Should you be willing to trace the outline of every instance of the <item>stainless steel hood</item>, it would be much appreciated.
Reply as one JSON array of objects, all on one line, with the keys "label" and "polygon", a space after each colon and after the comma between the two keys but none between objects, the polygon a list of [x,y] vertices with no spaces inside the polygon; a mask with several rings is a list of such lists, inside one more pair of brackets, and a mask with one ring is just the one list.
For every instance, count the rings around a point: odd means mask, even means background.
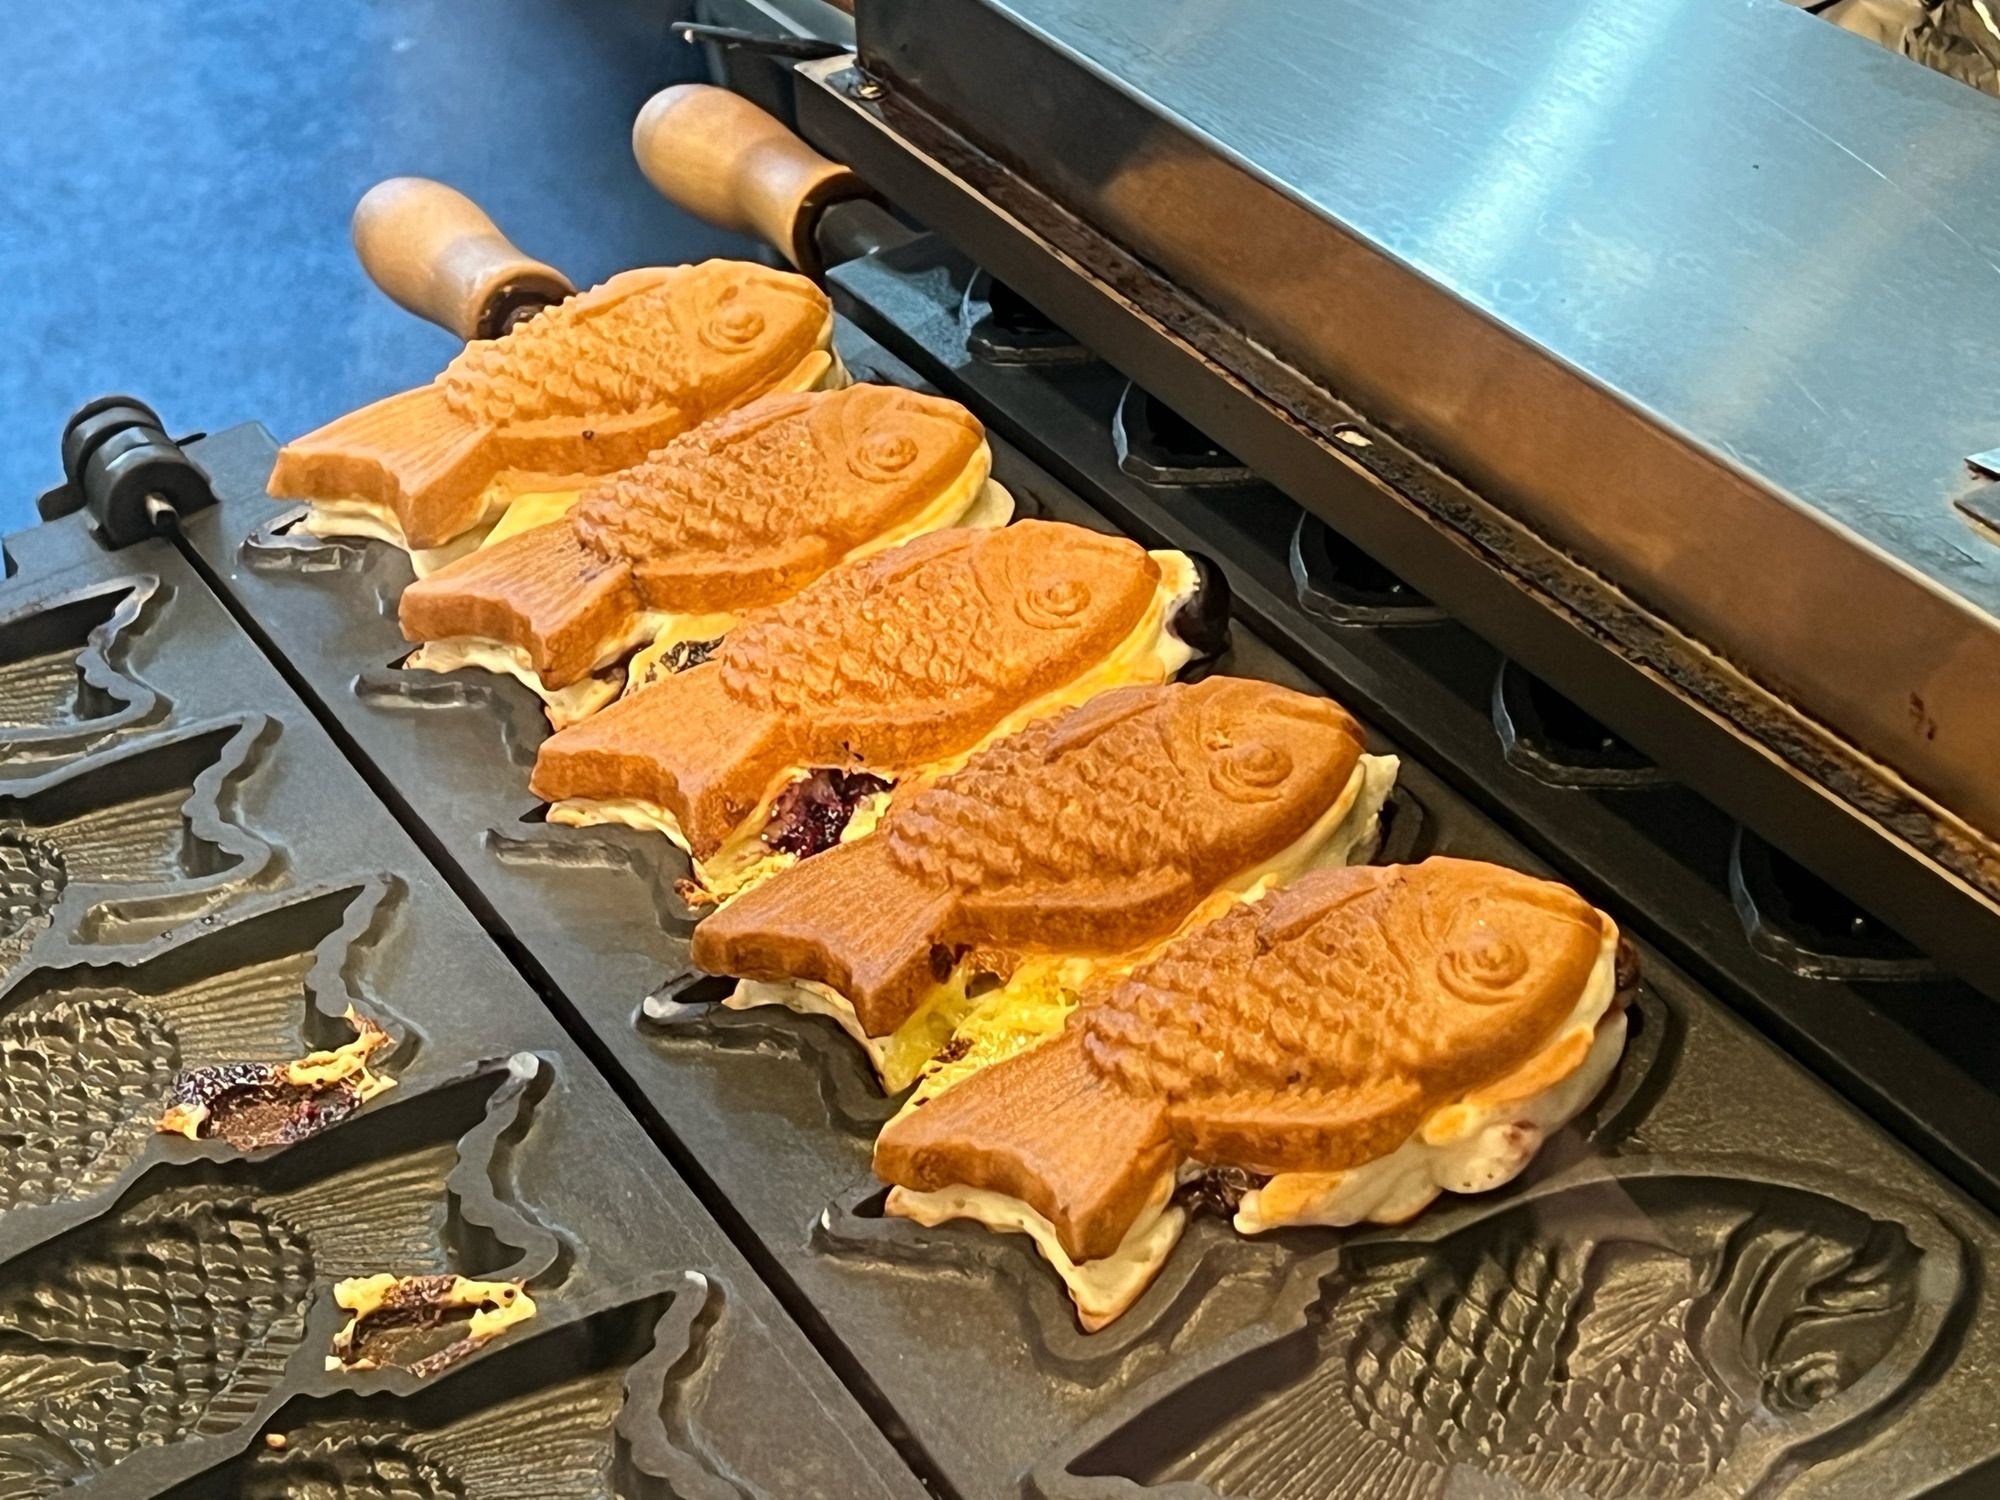
[{"label": "stainless steel hood", "polygon": [[[2000,445],[2000,199],[2000,104],[1769,0],[1536,0],[1503,9],[1435,1],[1269,0],[1253,5],[1154,0],[873,0],[860,11],[861,63],[887,87],[865,110],[1062,261],[1339,453],[1410,496],[1430,480],[1491,510],[1584,582],[1569,604],[1585,631],[1679,637],[1674,661],[1638,659],[1695,704],[1845,803],[1850,813],[1990,911],[2000,882],[2000,536],[1975,519],[1997,488],[1966,457]],[[815,106],[806,124],[859,163],[866,132]],[[919,215],[937,223],[945,201],[911,179]],[[1311,487],[1272,474],[1310,508],[1331,509]]]}]

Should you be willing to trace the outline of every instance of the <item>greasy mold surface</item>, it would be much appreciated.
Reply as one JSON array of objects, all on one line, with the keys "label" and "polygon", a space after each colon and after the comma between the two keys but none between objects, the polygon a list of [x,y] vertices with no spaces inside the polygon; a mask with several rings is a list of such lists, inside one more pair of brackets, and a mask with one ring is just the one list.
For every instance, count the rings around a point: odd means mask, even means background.
[{"label": "greasy mold surface", "polygon": [[[871,1131],[885,1110],[856,1051],[825,1021],[780,1015],[723,1016],[709,1008],[717,990],[686,975],[689,916],[671,894],[686,865],[664,840],[630,830],[546,826],[524,780],[543,729],[535,700],[514,684],[473,673],[416,682],[393,666],[407,650],[386,610],[405,568],[388,548],[361,546],[312,560],[255,538],[280,510],[260,493],[272,450],[263,435],[244,430],[207,441],[200,454],[220,479],[225,504],[190,525],[189,537],[420,822],[512,948],[546,977],[554,1003],[590,1029],[605,1065],[622,1070],[687,1155],[690,1175],[742,1217],[779,1284],[789,1286],[857,1369],[884,1420],[903,1425],[950,1489],[966,1495],[1012,1494],[1045,1454],[1066,1455],[1140,1392],[1179,1386],[1223,1351],[1283,1335],[1305,1299],[1299,1278],[1389,1231],[1297,1230],[1249,1242],[1212,1220],[1198,1220],[1144,1303],[1101,1335],[1082,1335],[1052,1275],[1024,1238],[958,1225],[931,1231],[883,1218],[868,1162]],[[1524,1180],[1484,1199],[1441,1199],[1416,1222],[1428,1244],[1564,1185],[1596,1159],[1692,1152],[1729,1158],[1715,1172],[1680,1175],[1645,1197],[1669,1235],[1741,1200],[1746,1182],[1782,1187],[1817,1173],[1819,1198],[1853,1202],[1871,1180],[1897,1181],[1965,1242],[1970,1264],[2000,1251],[2000,1235],[1983,1215],[1642,945],[1641,1028],[1605,1099],[1547,1147]],[[1905,1496],[1989,1456],[1976,1424],[1961,1421],[2000,1349],[2000,1333],[1976,1277],[1968,1277],[1927,1357],[1934,1376],[1811,1437],[1811,1493]],[[1441,852],[1540,870],[1538,861],[1407,757],[1387,841],[1394,858]],[[996,473],[1031,514],[1104,524],[1041,471],[995,440]],[[1222,669],[1310,688],[1311,683],[1241,625]],[[860,374],[910,378],[876,347],[844,330],[843,356]],[[1452,1474],[1474,1486],[1493,1466],[1470,1454]],[[1147,545],[1186,545],[1188,529],[1140,531]]]},{"label": "greasy mold surface", "polygon": [[156,578],[143,575],[85,587],[28,608],[7,610],[0,618],[0,772],[10,773],[48,758],[79,751],[158,718],[167,707],[153,691],[124,668],[129,635],[139,628],[160,587]]},{"label": "greasy mold surface", "polygon": [[[533,1378],[565,1381],[619,1362],[619,1378],[644,1366],[642,1345],[612,1349],[616,1308],[692,1319],[655,1420],[636,1415],[632,1473],[649,1477],[632,1494],[921,1494],[915,1480],[510,964],[204,581],[168,542],[103,554],[76,518],[8,538],[20,572],[0,586],[0,617],[34,618],[62,600],[156,579],[130,652],[160,710],[140,731],[50,755],[0,782],[0,880],[40,894],[0,984],[0,1137],[0,1492],[152,1495],[181,1484],[203,1495],[278,1422],[297,1427],[351,1398],[385,1432],[431,1421],[408,1402],[532,1336],[554,1365]],[[349,1041],[348,1005],[388,1032],[369,1065],[393,1085],[361,1105],[314,1113],[301,1137],[249,1149],[152,1129],[178,1075],[216,1063],[281,1063]],[[384,1273],[527,1278],[534,1317],[423,1377],[396,1369],[327,1371],[330,1342],[349,1316],[330,1295],[337,1278]],[[413,1359],[467,1331],[459,1311],[393,1353]],[[497,1388],[462,1411],[504,1403]]]},{"label": "greasy mold surface", "polygon": [[728,1316],[723,1288],[698,1274],[688,1274],[549,1332],[528,1325],[474,1366],[455,1370],[396,1406],[347,1394],[298,1400],[275,1414],[259,1444],[169,1495],[168,1500],[381,1500],[508,1500],[528,1494],[540,1500],[738,1500],[746,1494],[690,1440],[685,1407],[703,1368],[705,1346]]},{"label": "greasy mold surface", "polygon": [[214,1151],[157,1129],[177,1076],[189,1069],[244,1062],[286,1062],[353,1037],[341,1014],[350,1006],[389,1030],[392,1042],[378,1069],[392,1079],[416,1042],[399,1019],[379,1013],[346,974],[352,948],[364,939],[390,891],[378,881],[263,900],[226,917],[206,918],[153,943],[76,963],[32,968],[0,994],[0,1134],[11,1146],[0,1164],[0,1234],[14,1209],[83,1209],[151,1163],[187,1162]]},{"label": "greasy mold surface", "polygon": [[543,1278],[566,1260],[554,1236],[511,1198],[505,1143],[525,1136],[547,1069],[531,1056],[485,1068],[461,1084],[415,1095],[239,1170],[202,1169],[188,1185],[142,1182],[105,1215],[11,1257],[0,1269],[0,1331],[13,1394],[10,1418],[0,1436],[0,1490],[38,1496],[74,1484],[148,1449],[173,1446],[172,1463],[191,1461],[202,1439],[235,1433],[264,1416],[288,1380],[323,1382],[332,1280],[381,1270]]},{"label": "greasy mold surface", "polygon": [[1968,1288],[1961,1243],[1929,1212],[1853,1182],[1737,1176],[1728,1165],[1636,1158],[1577,1173],[1450,1228],[1427,1222],[1359,1237],[1301,1277],[1312,1298],[1281,1335],[1236,1339],[1190,1376],[1168,1378],[1135,1394],[1129,1413],[1038,1469],[1034,1489],[1048,1500],[1103,1500],[1140,1493],[1273,1500],[1448,1496],[1455,1469],[1488,1473],[1495,1496],[1632,1495],[1739,1499],[1760,1493],[1797,1453],[1892,1402],[1918,1373],[1958,1312]]},{"label": "greasy mold surface", "polygon": [[242,715],[228,720],[176,729],[71,761],[34,778],[0,784],[0,977],[21,960],[67,905],[79,935],[101,941],[198,911],[227,893],[259,884],[275,856],[271,845],[233,820],[234,784],[248,773],[271,724],[262,715]]}]

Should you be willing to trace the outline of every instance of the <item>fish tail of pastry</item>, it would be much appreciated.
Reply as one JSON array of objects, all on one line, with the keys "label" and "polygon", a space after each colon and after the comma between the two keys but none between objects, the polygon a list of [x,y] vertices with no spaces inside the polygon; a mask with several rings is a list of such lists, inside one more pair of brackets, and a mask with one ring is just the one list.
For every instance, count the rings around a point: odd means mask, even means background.
[{"label": "fish tail of pastry", "polygon": [[582,547],[567,520],[557,520],[483,547],[405,588],[399,603],[399,622],[407,640],[426,641],[465,636],[495,640],[527,651],[545,687],[560,690],[595,670],[607,641],[620,642],[641,607],[628,566],[622,559],[608,561]]},{"label": "fish tail of pastry", "polygon": [[1074,1024],[1052,1039],[968,1077],[890,1122],[877,1141],[873,1163],[878,1177],[898,1186],[926,1193],[957,1186],[987,1190],[1023,1201],[1049,1221],[1067,1253],[1078,1262],[1114,1253],[1176,1160],[1163,1103],[1126,1092],[1092,1066],[1083,1034]]},{"label": "fish tail of pastry", "polygon": [[531,778],[531,789],[544,799],[637,797],[660,804],[672,810],[696,858],[710,859],[758,803],[765,789],[784,771],[794,750],[794,723],[779,713],[735,703],[724,689],[718,664],[709,663],[675,674],[558,733],[542,745]]},{"label": "fish tail of pastry", "polygon": [[481,492],[500,466],[495,430],[455,411],[435,383],[386,398],[333,421],[282,448],[268,484],[272,495],[299,499],[355,499],[393,509],[411,548],[440,546],[477,520]]},{"label": "fish tail of pastry", "polygon": [[808,980],[829,986],[851,1001],[862,1029],[877,1037],[894,1031],[950,973],[956,956],[941,943],[954,906],[952,895],[915,872],[900,868],[881,836],[873,836],[804,859],[704,919],[695,932],[694,961],[710,971],[754,978]]}]

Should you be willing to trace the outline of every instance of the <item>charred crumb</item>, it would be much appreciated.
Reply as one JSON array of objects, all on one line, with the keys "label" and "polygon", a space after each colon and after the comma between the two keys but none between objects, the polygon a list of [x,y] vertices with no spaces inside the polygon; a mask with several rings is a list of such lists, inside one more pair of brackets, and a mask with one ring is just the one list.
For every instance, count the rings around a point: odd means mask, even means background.
[{"label": "charred crumb", "polygon": [[394,1081],[372,1072],[367,1059],[390,1040],[381,1025],[349,1008],[345,1018],[356,1032],[352,1042],[290,1063],[230,1062],[185,1069],[174,1078],[156,1128],[198,1139],[221,1138],[240,1151],[297,1143],[347,1118]]},{"label": "charred crumb", "polygon": [[238,1150],[249,1150],[268,1145],[292,1144],[323,1131],[354,1113],[362,1102],[357,1090],[345,1082],[313,1090],[282,1081],[251,1088],[229,1090],[210,1104],[206,1134],[221,1137]]},{"label": "charred crumb", "polygon": [[1179,1184],[1172,1199],[1192,1214],[1208,1213],[1223,1217],[1234,1217],[1245,1194],[1266,1184],[1270,1178],[1236,1166],[1207,1167],[1199,1175]]},{"label": "charred crumb", "polygon": [[721,904],[721,898],[706,889],[693,879],[682,877],[675,881],[674,888],[677,895],[691,911],[699,911],[708,907]]},{"label": "charred crumb", "polygon": [[941,984],[948,980],[954,970],[970,951],[965,945],[932,944],[927,956],[928,966],[935,982]]},{"label": "charred crumb", "polygon": [[169,1105],[184,1107],[212,1107],[222,1098],[233,1091],[259,1089],[279,1081],[282,1075],[277,1065],[258,1063],[226,1063],[183,1071],[175,1078],[169,1094]]},{"label": "charred crumb", "polygon": [[407,1367],[411,1374],[421,1379],[428,1378],[473,1352],[479,1347],[479,1342],[469,1337],[462,1338],[431,1354],[410,1363]]},{"label": "charred crumb", "polygon": [[[425,1378],[476,1350],[510,1323],[535,1312],[520,1283],[475,1282],[448,1273],[400,1278],[384,1288],[374,1305],[357,1310],[347,1326],[335,1337],[329,1367],[359,1370],[395,1367]],[[350,1309],[349,1289],[367,1290],[385,1278],[366,1278],[339,1284],[335,1298]]]},{"label": "charred crumb", "polygon": [[635,659],[631,666],[633,673],[629,684],[633,690],[653,685],[667,677],[706,663],[722,643],[722,636],[700,640],[685,640],[673,643],[659,658],[646,662],[642,668]]},{"label": "charred crumb", "polygon": [[954,1063],[968,1054],[972,1046],[971,1038],[956,1035],[935,1055],[935,1064],[941,1066]]},{"label": "charred crumb", "polygon": [[282,1067],[268,1064],[232,1063],[188,1070],[177,1077],[169,1096],[170,1110],[198,1117],[195,1134],[199,1139],[220,1138],[238,1150],[253,1150],[264,1146],[294,1144],[352,1115],[363,1101],[358,1090],[344,1079],[320,1086],[302,1086],[286,1078]]},{"label": "charred crumb", "polygon": [[1615,987],[1620,994],[1634,989],[1639,983],[1641,972],[1640,961],[1635,947],[1621,935],[1618,941],[1615,959]]},{"label": "charred crumb", "polygon": [[775,802],[763,839],[768,848],[804,859],[837,845],[856,809],[867,797],[889,790],[891,782],[869,773],[822,768],[786,789]]},{"label": "charred crumb", "polygon": [[1165,622],[1167,631],[1192,649],[1198,662],[1213,660],[1223,653],[1229,642],[1231,594],[1226,577],[1218,566],[1201,554],[1189,554],[1198,581],[1194,593],[1175,608]]},{"label": "charred crumb", "polygon": [[662,657],[661,664],[667,673],[677,673],[706,663],[721,644],[722,638],[716,637],[699,640],[685,640],[674,643]]}]

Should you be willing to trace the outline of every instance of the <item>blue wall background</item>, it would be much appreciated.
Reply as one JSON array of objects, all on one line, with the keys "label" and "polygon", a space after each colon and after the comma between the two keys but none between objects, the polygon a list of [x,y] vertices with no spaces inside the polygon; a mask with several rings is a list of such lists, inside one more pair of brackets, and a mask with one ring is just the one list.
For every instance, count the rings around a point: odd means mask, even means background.
[{"label": "blue wall background", "polygon": [[71,409],[113,389],[145,398],[178,433],[259,419],[285,439],[360,403],[430,377],[457,345],[386,301],[358,271],[348,240],[348,218],[359,194],[385,175],[439,176],[475,196],[523,249],[561,267],[582,286],[629,265],[744,252],[742,243],[684,217],[652,192],[631,159],[628,134],[635,110],[656,87],[697,72],[698,56],[665,31],[684,6],[614,0],[105,0],[10,6],[8,83],[0,92],[0,432],[0,532],[32,523],[34,496],[59,477],[58,434]]}]

